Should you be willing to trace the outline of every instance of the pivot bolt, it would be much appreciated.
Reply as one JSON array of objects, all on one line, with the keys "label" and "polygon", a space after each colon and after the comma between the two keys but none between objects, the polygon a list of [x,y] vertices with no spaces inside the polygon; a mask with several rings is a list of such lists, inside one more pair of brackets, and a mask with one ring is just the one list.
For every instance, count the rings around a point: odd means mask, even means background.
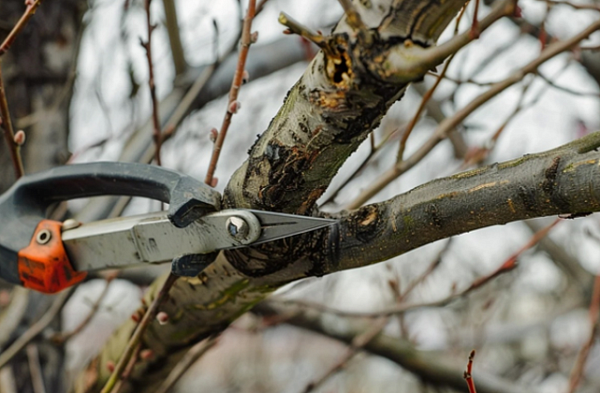
[{"label": "pivot bolt", "polygon": [[234,216],[227,219],[226,223],[226,227],[227,231],[231,237],[239,241],[243,240],[248,236],[250,229],[248,223],[241,217]]},{"label": "pivot bolt", "polygon": [[37,243],[41,245],[45,245],[46,244],[50,241],[52,237],[52,233],[48,230],[47,229],[43,229],[37,233],[36,240]]}]

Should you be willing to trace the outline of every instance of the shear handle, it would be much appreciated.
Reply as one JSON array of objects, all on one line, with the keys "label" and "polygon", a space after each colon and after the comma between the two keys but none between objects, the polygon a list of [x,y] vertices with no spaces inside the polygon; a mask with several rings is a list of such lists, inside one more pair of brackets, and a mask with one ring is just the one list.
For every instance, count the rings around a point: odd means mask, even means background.
[{"label": "shear handle", "polygon": [[100,162],[96,163],[68,165],[20,178],[7,192],[0,196],[0,277],[15,284],[23,284],[18,267],[19,252],[27,248],[34,239],[36,229],[45,218],[48,207],[54,203],[77,198],[112,195],[144,197],[170,203],[168,217],[175,226],[184,227],[208,212],[218,210],[220,206],[220,194],[194,178],[155,166],[133,163]]}]

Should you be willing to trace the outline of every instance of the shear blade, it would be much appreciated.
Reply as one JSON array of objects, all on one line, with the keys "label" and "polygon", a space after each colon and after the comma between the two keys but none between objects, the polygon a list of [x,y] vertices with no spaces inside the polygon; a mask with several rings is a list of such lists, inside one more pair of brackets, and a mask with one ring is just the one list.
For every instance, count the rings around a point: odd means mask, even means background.
[{"label": "shear blade", "polygon": [[338,220],[288,214],[275,212],[254,210],[250,210],[260,221],[262,230],[261,235],[256,242],[252,245],[264,243],[289,237],[320,229],[335,224]]}]

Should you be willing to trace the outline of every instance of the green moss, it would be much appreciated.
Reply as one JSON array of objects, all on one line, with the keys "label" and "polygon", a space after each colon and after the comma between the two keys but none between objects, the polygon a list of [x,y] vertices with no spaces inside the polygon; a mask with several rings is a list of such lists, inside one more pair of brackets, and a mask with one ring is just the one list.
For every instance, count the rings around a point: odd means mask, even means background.
[{"label": "green moss", "polygon": [[477,168],[475,169],[459,173],[452,176],[450,177],[453,179],[460,179],[472,177],[480,174],[485,171],[486,168]]},{"label": "green moss", "polygon": [[501,163],[498,164],[498,169],[503,169],[508,168],[515,167],[531,159],[536,157],[532,155],[526,155],[522,157],[514,160],[513,160]]},{"label": "green moss", "polygon": [[228,288],[220,292],[219,297],[214,301],[210,303],[206,304],[199,304],[188,306],[187,309],[212,310],[222,306],[228,302],[235,300],[238,294],[249,286],[249,279],[243,279],[235,282]]}]

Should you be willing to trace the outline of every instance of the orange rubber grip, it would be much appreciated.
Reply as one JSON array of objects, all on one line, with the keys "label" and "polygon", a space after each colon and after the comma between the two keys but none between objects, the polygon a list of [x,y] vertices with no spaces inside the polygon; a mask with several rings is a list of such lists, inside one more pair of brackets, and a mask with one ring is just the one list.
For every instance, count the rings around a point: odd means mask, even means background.
[{"label": "orange rubber grip", "polygon": [[23,286],[45,293],[55,293],[82,281],[86,276],[88,272],[77,272],[72,268],[61,239],[61,222],[43,219],[38,225],[29,245],[18,252],[18,270]]}]

